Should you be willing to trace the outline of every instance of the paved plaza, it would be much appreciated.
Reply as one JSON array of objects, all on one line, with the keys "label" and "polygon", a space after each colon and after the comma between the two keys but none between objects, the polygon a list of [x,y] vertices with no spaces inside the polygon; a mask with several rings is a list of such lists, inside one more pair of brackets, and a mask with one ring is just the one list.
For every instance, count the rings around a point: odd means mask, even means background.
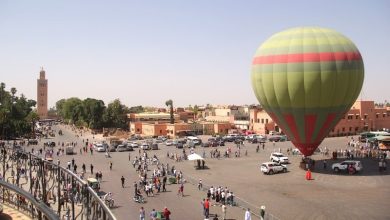
[{"label": "paved plaza", "polygon": [[[172,219],[183,219],[194,220],[203,219],[202,213],[201,200],[206,197],[206,192],[198,190],[196,184],[190,184],[201,179],[205,186],[218,186],[227,187],[234,192],[235,196],[245,202],[241,204],[258,212],[260,206],[264,205],[267,212],[280,219],[388,219],[390,215],[387,205],[390,201],[390,172],[379,173],[376,159],[357,159],[362,161],[364,169],[362,173],[356,175],[336,174],[331,171],[330,166],[337,161],[317,153],[312,158],[316,160],[316,169],[312,172],[313,180],[309,181],[305,180],[305,171],[299,168],[300,155],[289,156],[291,162],[288,166],[288,172],[272,175],[263,175],[260,171],[260,164],[269,160],[270,153],[279,149],[286,154],[286,149],[292,147],[291,142],[271,143],[265,143],[265,149],[256,154],[256,144],[245,144],[241,151],[241,157],[214,159],[210,158],[210,150],[215,149],[210,147],[205,149],[198,147],[194,150],[202,156],[205,150],[207,170],[195,170],[193,161],[186,161],[176,162],[166,156],[167,152],[181,154],[182,149],[177,149],[173,146],[166,146],[160,143],[160,150],[148,151],[149,157],[156,155],[162,163],[173,166],[182,171],[187,182],[184,186],[184,198],[177,195],[178,185],[167,185],[167,192],[156,194],[152,197],[145,197],[147,202],[141,205],[131,200],[134,193],[133,185],[134,181],[138,181],[138,175],[129,162],[129,152],[111,152],[111,158],[105,158],[104,153],[80,154],[78,149],[83,145],[82,138],[92,140],[92,136],[88,134],[78,137],[67,127],[61,125],[53,129],[63,129],[64,136],[57,136],[52,140],[57,142],[78,141],[77,155],[64,155],[59,158],[63,166],[74,157],[80,171],[84,162],[87,168],[87,175],[93,176],[89,171],[90,164],[94,164],[94,170],[103,172],[102,192],[112,192],[115,200],[115,206],[112,210],[118,219],[138,219],[138,213],[141,206],[145,207],[147,214],[153,209],[161,210],[166,206],[172,213]],[[345,137],[339,138],[327,138],[320,147],[326,147],[330,149],[345,149],[349,139]],[[243,219],[245,210],[238,207],[229,207],[227,207],[227,219]],[[210,213],[221,215],[221,206],[212,206]],[[222,154],[227,147],[235,148],[235,144],[229,143],[224,147],[218,147]],[[138,154],[138,148],[130,152],[132,161]],[[122,175],[126,178],[125,188],[122,188],[120,179]],[[325,159],[328,163],[328,168],[324,170],[321,163]],[[113,162],[113,170],[109,171],[109,161]],[[154,165],[148,168],[153,171]],[[248,151],[248,157],[243,153]],[[56,152],[58,147],[54,147]],[[58,160],[55,156],[54,161]]]},{"label": "paved plaza", "polygon": [[4,213],[0,214],[0,219],[3,220],[30,220],[32,219],[20,211],[9,206],[3,204],[3,212]]}]

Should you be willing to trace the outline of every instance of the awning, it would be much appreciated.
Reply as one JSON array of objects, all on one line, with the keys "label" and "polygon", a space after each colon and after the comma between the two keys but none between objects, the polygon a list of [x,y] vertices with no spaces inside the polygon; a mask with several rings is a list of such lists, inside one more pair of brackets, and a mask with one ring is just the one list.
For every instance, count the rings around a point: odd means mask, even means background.
[{"label": "awning", "polygon": [[192,161],[195,160],[204,160],[201,156],[195,153],[192,154],[188,156],[188,160]]}]

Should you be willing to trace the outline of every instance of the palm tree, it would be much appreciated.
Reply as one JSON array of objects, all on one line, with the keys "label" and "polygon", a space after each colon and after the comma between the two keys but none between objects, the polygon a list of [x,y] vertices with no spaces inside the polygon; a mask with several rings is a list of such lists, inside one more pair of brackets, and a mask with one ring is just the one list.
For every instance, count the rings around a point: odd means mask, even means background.
[{"label": "palm tree", "polygon": [[16,88],[12,87],[11,89],[11,93],[13,97],[14,97],[17,91]]},{"label": "palm tree", "polygon": [[170,100],[168,100],[165,102],[166,106],[170,106],[170,123],[173,124],[174,124],[173,108],[173,102],[170,98]]},{"label": "palm tree", "polygon": [[39,116],[36,111],[31,111],[27,116],[26,118],[28,122],[29,121],[32,125],[32,137],[35,138],[35,122],[39,121]]}]

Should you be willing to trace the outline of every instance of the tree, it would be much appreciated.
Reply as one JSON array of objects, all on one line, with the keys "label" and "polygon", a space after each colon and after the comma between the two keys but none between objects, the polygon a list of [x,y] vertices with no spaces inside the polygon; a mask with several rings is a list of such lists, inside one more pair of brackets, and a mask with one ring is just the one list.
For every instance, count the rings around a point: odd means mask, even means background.
[{"label": "tree", "polygon": [[173,124],[174,124],[174,120],[173,109],[173,102],[170,98],[170,100],[168,100],[165,102],[166,106],[169,106],[170,108],[170,123]]},{"label": "tree", "polygon": [[36,101],[32,100],[28,100],[22,93],[20,97],[16,96],[17,89],[12,87],[10,91],[5,91],[5,84],[1,82],[0,87],[0,96],[1,100],[0,111],[0,122],[2,138],[6,138],[21,137],[31,132],[32,128],[31,123],[28,116],[32,110],[32,107],[36,106]]},{"label": "tree", "polygon": [[103,116],[104,123],[106,127],[111,127],[128,129],[127,118],[127,114],[128,110],[126,106],[122,105],[119,99],[115,99],[113,102],[109,103]]},{"label": "tree", "polygon": [[26,116],[27,121],[31,123],[32,131],[32,137],[35,138],[35,124],[38,120],[39,122],[39,116],[36,111],[31,111],[27,116],[27,118]]},{"label": "tree", "polygon": [[145,111],[145,108],[142,106],[134,106],[129,108],[129,113],[141,113]]},{"label": "tree", "polygon": [[87,124],[89,128],[96,129],[101,128],[103,124],[103,115],[106,108],[103,101],[90,98],[88,98],[83,101],[84,113],[85,118],[84,119]]}]

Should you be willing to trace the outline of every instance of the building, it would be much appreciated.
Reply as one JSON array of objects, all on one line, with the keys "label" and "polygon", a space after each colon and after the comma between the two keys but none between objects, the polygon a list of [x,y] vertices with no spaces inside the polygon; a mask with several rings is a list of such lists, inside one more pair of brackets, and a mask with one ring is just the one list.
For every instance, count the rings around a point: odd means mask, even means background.
[{"label": "building", "polygon": [[45,72],[42,67],[40,73],[40,77],[37,81],[37,112],[40,118],[40,119],[44,119],[48,118],[48,82],[46,78],[45,77]]},{"label": "building", "polygon": [[169,124],[170,115],[166,113],[150,113],[128,114],[129,120],[130,118],[129,129],[132,134],[139,134],[143,136],[167,136],[173,138],[196,134],[197,135],[205,134],[209,135],[216,134],[227,134],[232,127],[229,122],[199,122],[188,123],[180,119],[180,113],[186,112],[185,111],[175,114],[175,124]]},{"label": "building", "polygon": [[390,108],[381,107],[376,107],[374,101],[356,101],[352,107],[348,112],[338,123],[335,127],[329,134],[331,136],[341,136],[357,134],[366,131],[374,131],[386,129],[390,129]]},{"label": "building", "polygon": [[207,122],[225,123],[229,123],[233,125],[236,129],[243,130],[248,130],[249,128],[249,107],[245,106],[222,106],[211,110],[206,111],[204,117]]},{"label": "building", "polygon": [[[328,136],[341,136],[352,135],[360,133],[366,131],[373,131],[386,129],[390,129],[390,108],[380,108],[375,106],[374,101],[356,101],[349,111],[345,115],[330,132]],[[267,113],[263,109],[259,107],[254,108],[250,109],[250,124],[249,129],[259,134],[269,134],[270,131],[282,132],[278,126]]]}]

